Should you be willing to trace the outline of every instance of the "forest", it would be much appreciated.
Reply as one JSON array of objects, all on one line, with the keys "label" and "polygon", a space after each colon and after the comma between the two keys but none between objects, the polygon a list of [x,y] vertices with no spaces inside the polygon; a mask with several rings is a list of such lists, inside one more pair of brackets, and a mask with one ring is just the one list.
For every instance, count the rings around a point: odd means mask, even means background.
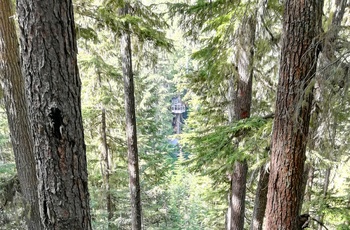
[{"label": "forest", "polygon": [[114,229],[151,230],[298,230],[302,229],[335,230],[350,230],[350,39],[350,1],[346,0],[72,0],[0,0],[0,229],[49,230],[53,229],[96,230]]}]

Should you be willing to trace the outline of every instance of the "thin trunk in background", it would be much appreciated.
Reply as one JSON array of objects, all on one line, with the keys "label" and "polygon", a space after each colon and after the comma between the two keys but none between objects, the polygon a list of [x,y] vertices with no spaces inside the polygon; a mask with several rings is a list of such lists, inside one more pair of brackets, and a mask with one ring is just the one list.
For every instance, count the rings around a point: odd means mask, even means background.
[{"label": "thin trunk in background", "polygon": [[[135,108],[134,87],[134,83],[132,67],[132,61],[131,38],[128,23],[124,23],[124,29],[121,34],[120,44],[121,46],[121,56],[123,76],[124,80],[125,102],[126,127],[126,131],[128,151],[128,162],[129,182],[131,201],[131,214],[132,230],[140,230],[142,225],[141,224],[141,201],[140,194],[139,171],[138,157],[137,136],[136,121]],[[129,3],[126,3],[124,7],[120,11],[121,16],[129,15]]]},{"label": "thin trunk in background", "polygon": [[17,171],[23,198],[24,206],[24,216],[28,230],[38,230],[42,229],[40,218],[37,188],[38,183],[36,173],[33,149],[33,141],[31,136],[25,95],[24,82],[21,71],[20,65],[19,46],[17,38],[15,23],[14,12],[12,8],[10,0],[2,0],[0,3],[0,78],[11,136],[11,140],[15,157]]},{"label": "thin trunk in background", "polygon": [[[108,144],[107,135],[106,114],[106,110],[102,102],[101,105],[101,127],[100,131],[101,139],[101,157],[100,161],[101,165],[101,174],[102,176],[105,189],[106,199],[106,207],[108,222],[108,229],[111,229],[111,222],[113,217],[112,204],[112,200],[110,188],[110,161]],[[97,69],[97,73],[99,86],[102,91],[102,83],[101,74],[99,70],[100,69]]]},{"label": "thin trunk in background", "polygon": [[108,217],[108,225],[109,229],[111,227],[111,223],[113,216],[112,206],[112,202],[110,188],[110,183],[109,179],[110,173],[109,152],[107,140],[106,127],[106,113],[105,108],[102,108],[101,113],[101,128],[102,146],[103,150],[102,151],[102,173],[105,187],[106,197],[106,206]]},{"label": "thin trunk in background", "polygon": [[21,44],[22,72],[25,79],[29,117],[34,144],[34,152],[36,159],[36,168],[39,182],[38,187],[40,217],[45,229],[60,229],[91,230],[91,222],[89,202],[87,164],[81,110],[81,85],[77,63],[77,51],[73,9],[73,4],[71,0],[63,1],[17,0],[17,9]]},{"label": "thin trunk in background", "polygon": [[300,187],[301,192],[300,201],[301,205],[300,205],[298,213],[301,214],[309,214],[307,213],[300,213],[302,212],[302,208],[305,200],[306,189],[308,181],[309,171],[310,173],[311,168],[310,164],[305,164],[304,167],[304,172],[302,176],[302,179]]},{"label": "thin trunk in background", "polygon": [[309,83],[314,77],[316,73],[317,60],[319,49],[316,41],[319,37],[321,25],[323,1],[317,0],[311,0],[307,1],[299,0],[289,0],[285,2],[283,21],[283,35],[282,39],[283,43],[281,53],[279,80],[277,92],[275,117],[273,127],[270,172],[267,205],[265,214],[266,218],[266,229],[274,229],[297,230],[301,229],[299,218],[299,213],[301,205],[301,197],[304,191],[301,191],[301,184],[303,179],[306,145],[309,129],[310,114],[313,94],[313,85]]},{"label": "thin trunk in background", "polygon": [[[335,0],[335,13],[334,11],[330,29],[327,34],[322,52],[322,55],[320,59],[321,65],[325,66],[329,65],[337,60],[335,53],[336,41],[338,39],[340,28],[341,30],[341,25],[345,12],[347,5],[347,0]],[[324,200],[327,196],[329,187],[329,183],[332,168],[328,167],[325,173],[323,191],[323,196]],[[332,131],[334,131],[330,134],[331,138],[331,144],[334,150],[336,131],[336,124],[333,124]],[[346,73],[349,68],[341,63],[340,65],[344,70],[344,77],[346,77]],[[318,219],[321,223],[323,220],[324,214],[319,214]],[[332,159],[335,153],[331,152],[328,157]],[[318,136],[320,138],[324,138],[319,131]],[[318,230],[322,229],[322,225],[319,225]],[[336,83],[340,86],[341,85],[341,81]],[[322,93],[319,94],[322,95]]]},{"label": "thin trunk in background", "polygon": [[[258,182],[254,201],[254,205],[250,227],[250,230],[262,230],[264,222],[266,206],[267,202],[267,196],[269,177],[269,164],[261,166],[259,174],[259,178]],[[268,11],[268,0],[259,0],[257,10],[257,28],[258,30],[257,34],[262,34],[267,33],[272,41],[276,46],[279,39],[276,39],[266,25],[266,20],[269,14]],[[274,115],[270,115],[265,118],[272,117]]]},{"label": "thin trunk in background", "polygon": [[263,223],[264,219],[267,200],[267,195],[269,178],[269,174],[267,170],[266,166],[262,166],[260,169],[258,185],[256,190],[256,194],[254,204],[254,206],[250,230],[262,230],[263,228]]},{"label": "thin trunk in background", "polygon": [[[307,184],[306,186],[304,198],[304,202],[309,203],[311,202],[312,189],[314,180],[314,168],[311,164],[309,167],[310,167],[308,174]],[[306,213],[309,213],[310,209],[308,205],[306,208],[305,206]]]},{"label": "thin trunk in background", "polygon": [[[230,112],[231,117],[230,120],[239,120],[247,118],[250,116],[251,103],[252,97],[253,58],[254,52],[255,31],[256,25],[255,15],[251,16],[251,17],[244,19],[241,26],[237,37],[238,41],[237,42],[236,64],[237,68],[236,88],[233,104],[234,102],[233,111],[235,113]],[[232,230],[240,230],[244,228],[245,205],[246,187],[248,168],[246,160],[235,162],[234,170],[231,176],[231,188],[229,200],[229,206],[227,218],[227,229]],[[230,87],[232,88],[233,84],[231,82]],[[232,92],[232,89],[228,90]]]},{"label": "thin trunk in background", "polygon": [[[325,174],[324,179],[323,194],[322,192],[323,199],[326,199],[328,193],[329,183],[330,178],[331,168],[327,168]],[[318,222],[319,220],[322,224],[323,222],[324,215],[323,213],[318,216]],[[323,228],[323,226],[319,224],[318,229],[318,230],[322,230]]]},{"label": "thin trunk in background", "polygon": [[333,13],[332,22],[330,26],[329,31],[327,32],[325,41],[322,48],[322,59],[326,59],[321,61],[326,62],[329,64],[333,62],[337,59],[337,58],[335,54],[335,43],[339,35],[339,32],[341,28],[341,24],[344,17],[346,6],[347,8],[347,0],[335,0],[335,10]]},{"label": "thin trunk in background", "polygon": [[[327,124],[330,116],[332,118],[332,108],[328,106],[322,106],[329,89],[325,87],[324,79],[332,78],[334,68],[333,64],[337,63],[336,50],[339,33],[347,5],[347,0],[335,0],[335,9],[332,14],[332,19],[330,27],[325,36],[321,54],[319,58],[319,66],[325,71],[320,71],[317,75],[317,87],[315,91],[315,104],[322,108],[322,110],[316,107],[315,112],[315,117],[316,129],[314,132],[312,139],[311,147],[318,150],[321,149],[324,142],[329,142],[325,137],[326,127],[333,126],[329,131],[330,145],[334,148],[337,126],[336,128],[337,121],[332,124]],[[347,81],[343,79],[347,77],[348,66],[339,60],[340,65],[337,67],[343,70],[343,76],[333,83],[334,84],[342,88],[345,81]],[[325,172],[323,189],[323,198],[326,199],[328,192],[330,175],[333,167],[328,167]],[[331,149],[327,157],[330,161],[334,157],[334,153]],[[320,214],[317,218],[320,222],[323,222],[324,214]],[[318,227],[319,230],[323,228],[320,224]],[[309,199],[311,199],[311,195],[309,195]]]}]

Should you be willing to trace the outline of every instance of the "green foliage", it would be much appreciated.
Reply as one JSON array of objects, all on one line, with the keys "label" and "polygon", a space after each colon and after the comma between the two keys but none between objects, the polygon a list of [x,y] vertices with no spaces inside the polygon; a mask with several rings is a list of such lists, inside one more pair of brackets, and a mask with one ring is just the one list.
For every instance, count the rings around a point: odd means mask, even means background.
[{"label": "green foliage", "polygon": [[[264,159],[266,150],[269,146],[268,141],[271,132],[272,122],[258,117],[253,117],[246,119],[237,121],[227,125],[208,127],[201,127],[193,128],[188,134],[184,134],[182,140],[185,150],[189,152],[193,155],[188,162],[191,166],[192,170],[198,171],[213,178],[214,182],[218,184],[225,182],[227,177],[233,168],[234,162],[246,159],[255,159],[258,154],[261,154],[260,159]],[[241,140],[238,143],[237,139]]]},{"label": "green foliage", "polygon": [[217,218],[210,214],[217,209],[222,209],[223,205],[214,199],[210,199],[206,196],[209,193],[211,182],[209,178],[190,173],[185,165],[183,165],[184,159],[181,155],[174,166],[174,169],[171,173],[169,182],[166,188],[166,198],[163,204],[161,211],[166,214],[166,220],[158,224],[157,227],[152,227],[148,229],[193,229],[191,230],[200,229],[221,229],[225,227],[222,224],[217,222]]},{"label": "green foliage", "polygon": [[172,16],[178,15],[179,17],[180,25],[185,32],[184,36],[197,40],[204,36],[202,33],[212,32],[215,31],[220,33],[226,37],[230,37],[231,29],[235,30],[239,24],[239,20],[241,19],[243,15],[249,11],[250,7],[256,4],[250,1],[246,3],[241,3],[234,1],[218,0],[214,1],[210,1],[198,0],[194,4],[182,3],[177,3],[169,4],[170,14]]},{"label": "green foliage", "polygon": [[76,23],[77,39],[81,39],[90,40],[94,42],[97,42],[98,40],[98,36],[95,30],[89,27],[84,28],[77,24]]},{"label": "green foliage", "polygon": [[13,162],[14,160],[11,142],[9,133],[9,129],[6,114],[5,109],[4,109],[1,104],[0,109],[0,163]]},{"label": "green foliage", "polygon": [[[252,211],[257,169],[267,161],[273,121],[262,117],[273,112],[278,70],[280,32],[283,9],[279,0],[263,1],[229,1],[225,0],[167,1],[163,5],[156,4],[163,1],[130,1],[131,13],[121,17],[118,10],[127,2],[122,0],[112,1],[80,0],[75,2],[76,29],[78,37],[80,71],[82,79],[82,105],[89,174],[89,186],[93,224],[93,229],[130,229],[130,212],[124,116],[124,97],[119,50],[119,34],[125,30],[131,34],[133,54],[141,180],[143,223],[145,229],[224,229],[229,175],[235,162],[245,160],[249,162],[249,181],[246,201],[247,221]],[[316,100],[310,128],[318,129],[310,139],[318,141],[316,146],[309,145],[308,160],[314,167],[313,186],[310,192],[311,200],[306,202],[307,212],[314,216],[323,215],[325,225],[330,229],[349,229],[349,150],[349,83],[341,61],[321,68],[322,77],[313,83],[320,88],[321,100]],[[254,46],[254,74],[252,111],[253,117],[230,123],[227,112],[231,101],[227,94],[230,82],[237,74],[235,59],[237,52],[238,29],[244,18],[258,9],[256,40]],[[5,112],[0,109],[0,215],[1,229],[23,229],[21,217],[22,204],[19,199],[18,188],[14,167],[13,158]],[[102,150],[101,123],[102,109],[106,111],[107,141],[110,158],[109,178],[113,217],[109,222],[106,207],[107,190],[101,168],[101,154]],[[181,94],[189,109],[189,117],[185,122],[184,134],[172,136],[170,104],[171,98]],[[340,32],[341,36],[335,49],[345,63],[349,47],[346,42],[349,32],[345,27]],[[325,171],[331,167],[330,184],[327,193],[323,192]],[[181,146],[172,146],[169,141],[179,137]],[[332,13],[324,20],[329,22],[325,29],[330,28]],[[3,206],[5,200],[12,201]],[[166,13],[165,4],[170,8]]]},{"label": "green foliage", "polygon": [[15,165],[14,163],[2,164],[1,162],[0,167],[0,229],[25,229],[25,223],[23,217],[23,208],[22,198],[20,193],[21,191],[19,186],[19,182],[17,177]]},{"label": "green foliage", "polygon": [[[274,98],[274,88],[277,77],[277,49],[273,47],[278,41],[278,26],[271,27],[270,22],[276,22],[276,12],[267,8],[271,19],[267,19],[265,12],[260,12],[260,8],[255,1],[240,2],[236,1],[196,1],[192,4],[184,3],[169,4],[172,16],[178,15],[180,27],[184,30],[184,36],[199,44],[194,49],[191,56],[194,69],[182,75],[182,83],[187,92],[185,99],[191,109],[186,124],[185,134],[182,135],[181,143],[184,149],[189,155],[188,165],[191,171],[199,172],[203,175],[208,176],[213,180],[213,192],[208,193],[225,204],[229,188],[229,177],[236,161],[248,160],[252,171],[263,164],[266,160],[272,126],[272,121],[261,118],[257,115],[270,113]],[[252,112],[256,117],[236,122],[229,123],[228,110],[234,101],[228,95],[230,84],[235,81],[238,73],[236,60],[238,56],[240,34],[239,29],[247,15],[255,14],[259,7],[259,25],[256,37],[257,42],[254,48],[254,72],[256,77],[254,82]],[[212,214],[217,221],[225,222],[221,214],[226,212],[223,208],[219,210],[213,210]]]},{"label": "green foliage", "polygon": [[20,191],[19,187],[19,183],[17,177],[15,173],[15,167],[12,163],[7,165],[1,165],[0,168],[0,177],[1,175],[0,182],[0,188],[1,194],[0,192],[1,202],[1,209],[3,209],[9,203],[13,202],[16,192],[16,191]]},{"label": "green foliage", "polygon": [[15,175],[15,165],[13,163],[9,163],[7,164],[1,164],[0,170],[0,174],[5,177],[11,176],[10,177]]},{"label": "green foliage", "polygon": [[[137,1],[131,3],[132,10],[131,14],[119,18],[118,10],[124,3],[120,1],[105,1],[100,5],[89,5],[88,10],[79,9],[82,17],[78,24],[86,25],[86,20],[91,21],[97,36],[87,40],[80,40],[81,47],[85,49],[80,53],[79,60],[83,76],[83,112],[89,163],[88,166],[90,175],[89,179],[92,203],[91,201],[94,229],[105,229],[109,223],[112,228],[125,229],[130,229],[130,213],[125,132],[124,93],[119,55],[118,37],[121,31],[126,29],[125,23],[130,25],[130,32],[133,39],[133,51],[134,69],[135,93],[137,113],[138,140],[140,163],[142,194],[143,199],[149,201],[143,206],[144,217],[144,226],[150,226],[166,218],[163,213],[157,211],[163,206],[163,201],[166,197],[163,183],[167,183],[167,175],[173,161],[169,154],[173,151],[167,140],[167,136],[172,133],[171,124],[171,115],[167,109],[171,96],[168,87],[171,75],[154,74],[157,65],[159,49],[170,50],[172,46],[170,40],[166,38],[164,30],[167,26],[160,14],[153,13],[153,6],[146,6]],[[101,132],[101,108],[106,110],[107,136],[107,143],[111,159],[109,183],[113,206],[113,217],[111,221],[107,220],[105,183],[101,173]],[[109,40],[112,36],[114,44]]]}]

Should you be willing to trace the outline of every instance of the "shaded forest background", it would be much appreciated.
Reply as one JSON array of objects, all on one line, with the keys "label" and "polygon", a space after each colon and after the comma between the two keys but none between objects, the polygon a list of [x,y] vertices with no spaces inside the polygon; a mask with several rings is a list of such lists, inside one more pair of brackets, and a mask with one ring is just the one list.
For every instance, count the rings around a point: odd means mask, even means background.
[{"label": "shaded forest background", "polygon": [[[234,1],[153,1],[149,0],[132,1],[132,16],[118,17],[119,1],[76,0],[74,4],[78,49],[79,70],[82,83],[82,108],[88,165],[91,216],[93,229],[131,229],[130,205],[125,127],[124,94],[119,42],[120,23],[127,21],[130,25],[133,58],[142,209],[142,224],[144,229],[225,229],[231,179],[230,175],[236,162],[246,161],[248,166],[244,221],[246,230],[251,226],[257,191],[263,189],[258,187],[259,179],[268,168],[280,59],[283,6],[282,1],[245,1],[239,4]],[[307,145],[305,175],[305,192],[301,213],[308,213],[330,229],[350,229],[350,174],[349,135],[350,93],[349,88],[350,18],[348,1],[330,0],[324,3],[322,22],[322,32],[317,41],[323,48],[317,64],[317,72],[312,81],[314,100],[311,110],[310,133],[306,139]],[[0,229],[24,229],[23,208],[3,99],[1,100],[0,123]],[[229,91],[236,84],[237,62],[237,52],[240,48],[240,32],[248,15],[254,15],[255,28],[253,47],[253,74],[251,111],[250,118],[233,121],[230,114],[233,98]],[[186,105],[186,111],[181,120],[181,134],[175,134],[173,123],[175,115],[171,110],[171,101],[179,96]],[[312,221],[310,225],[311,229],[322,229],[318,222]],[[341,7],[343,14],[339,21],[336,17]]]}]

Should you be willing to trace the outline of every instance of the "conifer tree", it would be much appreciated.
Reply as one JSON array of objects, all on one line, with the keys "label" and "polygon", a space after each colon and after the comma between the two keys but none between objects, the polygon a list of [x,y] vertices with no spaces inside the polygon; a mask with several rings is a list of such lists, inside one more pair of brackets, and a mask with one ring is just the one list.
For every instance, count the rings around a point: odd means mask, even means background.
[{"label": "conifer tree", "polygon": [[[312,123],[310,127],[309,144],[308,142],[309,151],[319,152],[323,157],[322,162],[335,161],[342,156],[341,151],[337,151],[336,143],[336,139],[341,138],[339,132],[342,128],[343,120],[341,114],[345,112],[342,108],[346,108],[345,104],[341,102],[342,106],[338,107],[336,101],[343,101],[345,95],[344,90],[344,86],[348,73],[347,72],[348,65],[341,60],[343,46],[340,41],[342,24],[346,8],[346,1],[337,1],[328,4],[334,7],[333,10],[325,14],[329,15],[327,23],[324,27],[326,32],[321,36],[322,49],[318,61],[318,71],[316,75],[315,82],[314,100],[312,112]],[[331,195],[331,175],[334,171],[334,166],[327,163],[325,168],[315,165],[315,158],[311,156],[308,166],[310,170],[307,186],[306,203],[305,211],[308,212],[310,211],[309,207],[312,202],[311,190],[316,191],[319,186],[320,188],[319,194],[323,194],[318,198],[319,209],[323,209],[324,204]],[[315,176],[315,170],[320,170],[324,171],[324,176],[322,177],[323,183],[318,186],[314,184]],[[324,215],[322,212],[317,218],[320,222],[324,222]],[[322,225],[319,225],[318,229],[322,229]],[[313,189],[311,185],[315,185]]]},{"label": "conifer tree", "polygon": [[[202,44],[202,49],[192,55],[194,59],[199,60],[199,70],[192,73],[187,77],[190,90],[199,96],[201,103],[200,115],[193,113],[199,123],[203,117],[203,127],[192,129],[198,132],[198,138],[191,138],[192,145],[203,145],[199,147],[191,148],[190,152],[196,155],[201,148],[203,152],[195,156],[198,166],[205,165],[212,169],[212,173],[222,171],[229,175],[230,184],[229,199],[229,207],[226,222],[226,229],[242,229],[244,224],[246,180],[248,173],[247,159],[249,155],[248,144],[243,140],[250,135],[242,130],[241,134],[230,133],[228,137],[217,138],[217,147],[210,149],[204,144],[211,134],[220,131],[215,127],[232,126],[237,126],[237,122],[250,117],[250,110],[252,99],[252,88],[254,51],[257,2],[252,2],[245,4],[231,2],[213,1],[209,2],[199,1],[192,5],[182,3],[174,4],[174,8],[183,14],[181,23],[187,30],[186,35]],[[216,157],[207,152],[225,152]],[[214,35],[206,35],[207,31],[215,31]],[[222,162],[217,166],[208,162]],[[199,39],[204,34],[210,38]],[[218,137],[225,133],[216,133]],[[240,142],[245,143],[241,148]]]},{"label": "conifer tree", "polygon": [[[250,115],[252,96],[253,66],[254,47],[256,22],[255,15],[253,11],[252,15],[242,21],[237,38],[238,42],[235,56],[237,61],[233,64],[237,66],[236,81],[236,91],[233,103],[234,111],[234,120],[239,120],[249,118]],[[246,159],[235,162],[234,169],[231,178],[231,187],[229,205],[229,212],[227,229],[243,229],[244,227],[246,186],[248,170],[248,165]]]},{"label": "conifer tree", "polygon": [[87,230],[91,229],[91,223],[89,202],[87,165],[81,111],[80,89],[81,85],[77,65],[77,51],[72,1],[36,1],[18,0],[17,9],[20,32],[22,67],[22,72],[25,79],[30,122],[34,143],[34,151],[36,162],[36,166],[39,183],[38,188],[41,221],[45,229],[82,229]]},{"label": "conifer tree", "polygon": [[309,128],[310,114],[312,99],[312,91],[313,85],[309,83],[315,77],[318,52],[318,48],[316,40],[320,32],[323,3],[322,1],[304,1],[293,0],[285,2],[285,6],[283,26],[283,41],[280,64],[280,75],[276,103],[276,113],[273,126],[271,157],[270,172],[266,213],[266,229],[300,229],[302,224],[299,218],[301,203],[301,198],[303,195],[301,188],[303,179],[306,145]]},{"label": "conifer tree", "polygon": [[40,219],[37,190],[37,186],[38,182],[36,177],[35,162],[33,150],[33,140],[31,136],[24,87],[24,80],[21,73],[20,65],[19,46],[17,41],[17,37],[15,23],[13,16],[13,10],[11,0],[5,0],[0,2],[0,78],[2,87],[9,126],[11,134],[11,140],[17,168],[18,176],[20,183],[23,199],[25,209],[24,214],[28,229],[32,230],[36,229],[40,230],[42,227]]},{"label": "conifer tree", "polygon": [[[113,205],[116,212],[123,213],[124,217],[130,216],[129,209],[123,208],[127,205],[120,203],[120,199],[127,199],[126,194],[120,193],[125,191],[123,186],[126,179],[125,175],[120,173],[122,165],[126,163],[125,149],[126,149],[124,135],[125,125],[124,127],[125,114],[121,120],[123,109],[120,99],[124,97],[120,92],[123,84],[120,64],[121,55],[119,42],[109,43],[109,38],[113,37],[117,40],[124,31],[130,32],[130,39],[135,42],[131,44],[133,64],[133,74],[135,82],[135,105],[138,109],[136,114],[138,122],[138,135],[141,135],[139,157],[143,163],[140,168],[144,167],[143,184],[148,189],[153,189],[154,181],[164,179],[167,168],[167,157],[163,152],[167,143],[166,136],[161,133],[166,125],[161,123],[165,111],[158,111],[157,104],[165,103],[154,95],[163,90],[157,82],[162,83],[161,76],[156,77],[151,74],[155,71],[159,48],[169,50],[171,45],[163,30],[167,25],[158,13],[152,11],[153,6],[144,5],[139,1],[130,1],[132,14],[120,15],[118,10],[124,6],[123,2],[107,1],[97,6],[89,6],[84,9],[79,8],[79,13],[88,20],[95,19],[94,23],[85,24],[84,19],[79,21],[79,30],[82,38],[90,40],[87,46],[86,40],[82,45],[87,47],[88,58],[84,55],[81,63],[85,70],[99,69],[99,71],[93,70],[95,77],[100,73],[99,78],[102,82],[101,87],[98,91],[100,96],[96,95],[92,97],[106,108],[106,119],[108,146],[113,160],[117,167],[112,167],[110,176],[112,199],[119,199]],[[95,119],[92,111],[98,104],[88,104],[87,111],[91,111],[89,117],[89,123],[101,122]],[[114,224],[119,219],[118,227],[126,226],[125,221],[121,221],[118,217],[114,216]],[[99,40],[99,49],[96,50],[95,39]],[[145,218],[144,226],[153,221]],[[149,193],[141,190],[146,199]],[[125,30],[125,24],[129,24],[129,29]],[[91,85],[93,85],[96,80],[92,80]],[[158,212],[159,217],[164,215]],[[148,214],[153,212],[149,209]],[[148,205],[148,209],[152,206],[153,205]]]},{"label": "conifer tree", "polygon": [[[130,28],[128,23],[124,23],[124,31],[121,32],[120,44],[122,64],[123,75],[124,81],[125,103],[126,129],[127,140],[128,150],[128,161],[129,183],[131,199],[131,214],[132,230],[139,230],[142,228],[141,221],[141,197],[140,193],[138,153],[137,140],[137,135],[135,106],[134,87],[134,79],[132,67],[132,58]],[[126,2],[124,7],[120,9],[120,14],[122,17],[130,14],[130,6],[128,2]]]}]

